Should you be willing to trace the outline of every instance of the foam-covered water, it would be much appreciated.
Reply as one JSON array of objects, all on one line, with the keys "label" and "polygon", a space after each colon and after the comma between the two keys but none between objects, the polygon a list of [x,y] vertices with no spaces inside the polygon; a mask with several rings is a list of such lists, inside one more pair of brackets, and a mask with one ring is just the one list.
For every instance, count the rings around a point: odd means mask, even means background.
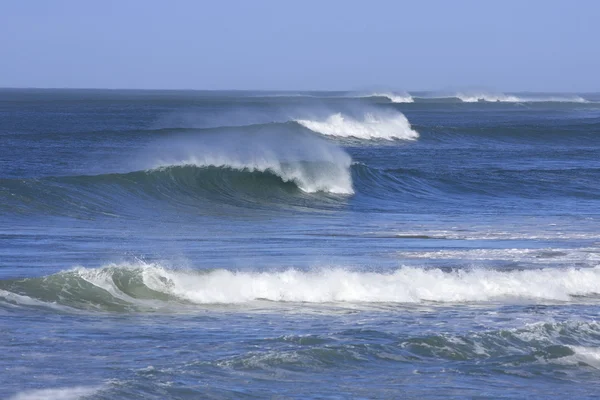
[{"label": "foam-covered water", "polygon": [[489,91],[410,92],[386,90],[353,92],[212,92],[57,90],[4,90],[0,95],[0,398],[17,399],[345,398],[553,398],[566,393],[575,398],[594,398],[598,392],[600,329],[597,310],[600,303],[600,95],[592,93],[501,93]]}]

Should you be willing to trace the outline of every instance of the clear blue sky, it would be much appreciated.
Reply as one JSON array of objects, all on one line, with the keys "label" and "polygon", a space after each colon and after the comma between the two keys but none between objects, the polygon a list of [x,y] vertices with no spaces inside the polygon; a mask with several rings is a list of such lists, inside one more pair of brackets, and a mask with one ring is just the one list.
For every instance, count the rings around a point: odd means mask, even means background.
[{"label": "clear blue sky", "polygon": [[356,90],[386,88],[400,90],[440,90],[470,88],[487,88],[502,91],[600,91],[600,1],[590,0],[463,0],[429,1],[245,0],[163,0],[1,0],[0,5],[0,87],[149,88],[193,89]]}]

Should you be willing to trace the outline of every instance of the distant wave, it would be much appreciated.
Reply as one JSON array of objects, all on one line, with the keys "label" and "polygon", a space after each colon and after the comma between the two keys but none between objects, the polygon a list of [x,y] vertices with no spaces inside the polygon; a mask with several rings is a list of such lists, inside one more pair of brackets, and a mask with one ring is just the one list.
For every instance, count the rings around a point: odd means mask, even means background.
[{"label": "distant wave", "polygon": [[535,303],[553,301],[581,301],[582,297],[597,296],[600,292],[600,268],[552,268],[517,271],[503,271],[482,269],[450,271],[405,267],[386,273],[353,271],[339,268],[308,271],[291,269],[273,272],[233,271],[223,269],[191,271],[174,270],[155,264],[132,264],[110,265],[97,269],[77,268],[42,278],[32,278],[10,281],[0,281],[0,299],[6,302],[28,306],[41,305],[89,309],[119,310],[164,307],[168,304],[239,304],[264,300],[275,302],[342,303],[411,303],[434,302],[445,303],[468,302],[511,301],[518,299]]},{"label": "distant wave", "polygon": [[411,126],[407,118],[402,113],[365,113],[362,119],[360,119],[340,113],[336,113],[324,119],[297,119],[296,122],[313,131],[325,135],[337,137],[352,137],[362,139],[388,139],[386,140],[399,139],[412,140],[416,139],[420,136]]},{"label": "distant wave", "polygon": [[414,103],[414,98],[409,94],[396,94],[388,92],[376,92],[370,94],[358,97],[364,97],[368,98],[373,97],[378,97],[385,98],[394,103]]},{"label": "distant wave", "polygon": [[486,102],[526,103],[533,102],[554,102],[587,103],[588,101],[580,96],[574,95],[532,95],[493,93],[489,93],[481,92],[477,93],[469,92],[459,92],[454,94],[426,97],[422,99],[448,99],[455,98],[465,103]]},{"label": "distant wave", "polygon": [[411,103],[414,101],[412,96],[407,93],[396,93],[388,91],[382,92],[305,92],[289,93],[285,92],[281,93],[261,94],[254,97],[263,97],[268,98],[272,97],[277,98],[288,98],[292,99],[297,98],[332,99],[336,100],[351,99],[384,98],[393,103]]},{"label": "distant wave", "polygon": [[514,103],[547,102],[587,103],[591,102],[579,95],[574,94],[528,93],[511,93],[476,91],[436,92],[426,93],[421,92],[407,93],[398,93],[387,91],[377,91],[373,92],[332,92],[292,93],[271,94],[266,97],[293,98],[301,97],[327,100],[378,99],[385,99],[390,102],[395,103],[447,102],[452,101],[469,103],[478,102],[501,102]]}]

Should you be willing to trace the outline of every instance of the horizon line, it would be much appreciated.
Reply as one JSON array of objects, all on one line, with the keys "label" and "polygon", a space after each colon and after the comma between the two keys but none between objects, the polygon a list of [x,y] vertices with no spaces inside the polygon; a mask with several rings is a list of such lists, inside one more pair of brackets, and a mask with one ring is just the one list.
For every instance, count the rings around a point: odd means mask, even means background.
[{"label": "horizon line", "polygon": [[306,92],[338,92],[361,93],[370,92],[374,94],[380,94],[393,93],[397,94],[424,93],[441,93],[445,94],[462,92],[468,93],[504,94],[509,93],[522,94],[526,93],[545,94],[599,94],[600,90],[596,91],[545,91],[523,90],[522,91],[482,89],[451,89],[417,90],[375,89],[203,89],[163,88],[113,88],[91,87],[48,87],[26,86],[0,86],[0,90],[57,90],[88,91],[92,90],[103,91],[154,91],[175,92],[173,91],[190,92],[295,92],[299,93]]}]

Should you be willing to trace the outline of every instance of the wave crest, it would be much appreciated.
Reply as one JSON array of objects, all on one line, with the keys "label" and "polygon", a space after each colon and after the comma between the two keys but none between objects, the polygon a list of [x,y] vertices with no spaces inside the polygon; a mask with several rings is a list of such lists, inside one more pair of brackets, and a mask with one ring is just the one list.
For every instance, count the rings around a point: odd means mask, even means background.
[{"label": "wave crest", "polygon": [[312,131],[329,136],[340,137],[352,137],[360,139],[385,139],[389,140],[396,139],[413,140],[419,137],[419,133],[413,130],[407,118],[401,113],[386,114],[382,113],[365,113],[362,119],[358,119],[341,113],[336,113],[322,120],[297,119],[296,122]]}]

